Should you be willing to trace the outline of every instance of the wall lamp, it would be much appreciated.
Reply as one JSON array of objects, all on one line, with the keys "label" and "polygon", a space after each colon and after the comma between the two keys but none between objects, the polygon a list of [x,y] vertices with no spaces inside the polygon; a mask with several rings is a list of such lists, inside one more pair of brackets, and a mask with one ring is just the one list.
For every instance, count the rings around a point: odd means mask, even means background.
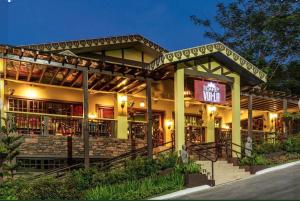
[{"label": "wall lamp", "polygon": [[168,129],[171,129],[172,125],[173,125],[173,121],[171,120],[166,120],[166,125]]},{"label": "wall lamp", "polygon": [[211,117],[215,114],[217,109],[216,106],[208,106],[207,109],[210,116]]},{"label": "wall lamp", "polygon": [[124,109],[125,105],[127,101],[127,96],[125,95],[120,97],[121,108]]}]

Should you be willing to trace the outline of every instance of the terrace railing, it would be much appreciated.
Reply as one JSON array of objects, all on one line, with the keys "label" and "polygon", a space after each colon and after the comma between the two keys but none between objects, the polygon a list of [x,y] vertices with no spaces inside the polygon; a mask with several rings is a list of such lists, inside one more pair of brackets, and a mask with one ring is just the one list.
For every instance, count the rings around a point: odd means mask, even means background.
[{"label": "terrace railing", "polygon": [[[21,112],[7,112],[7,116],[10,125],[15,127],[16,133],[24,135],[67,135],[76,135],[80,136],[82,132],[82,117],[74,116],[59,115],[39,113]],[[116,119],[89,119],[89,135],[93,136],[114,137],[115,132]]]}]

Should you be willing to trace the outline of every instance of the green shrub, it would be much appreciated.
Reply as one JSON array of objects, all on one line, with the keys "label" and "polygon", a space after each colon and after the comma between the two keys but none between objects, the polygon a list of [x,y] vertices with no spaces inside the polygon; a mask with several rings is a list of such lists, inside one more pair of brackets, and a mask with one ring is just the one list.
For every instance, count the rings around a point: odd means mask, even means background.
[{"label": "green shrub", "polygon": [[77,199],[81,197],[83,191],[86,190],[94,185],[93,182],[93,176],[97,173],[97,169],[93,168],[88,168],[90,169],[83,169],[75,170],[67,174],[63,180],[64,189],[65,188],[69,190],[70,194],[72,194],[71,198],[73,199]]},{"label": "green shrub", "polygon": [[85,196],[87,200],[110,200],[114,199],[121,200],[125,200],[142,199],[159,194],[166,191],[178,190],[183,188],[183,176],[179,173],[175,172],[171,174],[166,176],[161,176],[153,175],[143,180],[135,180],[124,182],[126,183],[111,185],[102,185],[90,190],[86,192],[86,196]]},{"label": "green shrub", "polygon": [[65,185],[63,180],[52,177],[42,177],[44,178],[37,179],[30,182],[27,181],[27,183],[19,189],[17,195],[18,199],[25,200],[46,200],[65,199],[72,199],[74,195],[73,194],[72,192],[69,192]]},{"label": "green shrub", "polygon": [[177,165],[176,164],[175,170],[180,173],[183,174],[190,174],[197,173],[201,172],[201,166],[192,161],[188,161],[190,162],[186,164],[182,163],[181,163]]},{"label": "green shrub", "polygon": [[174,168],[178,160],[178,156],[176,152],[171,152],[167,153],[162,153],[158,155],[156,161],[159,166],[159,169],[162,170],[170,168]]},{"label": "green shrub", "polygon": [[16,200],[17,198],[16,196],[19,188],[24,185],[24,180],[22,178],[18,178],[18,179],[11,180],[7,180],[2,184],[0,186],[0,200]]},{"label": "green shrub", "polygon": [[129,174],[126,174],[124,170],[116,169],[106,172],[99,172],[93,175],[93,185],[110,184],[114,184],[120,182],[127,181],[125,180],[130,179],[128,175]]},{"label": "green shrub", "polygon": [[277,152],[281,150],[281,144],[279,143],[274,143],[276,144],[270,143],[262,143],[264,144],[257,145],[254,147],[255,153],[260,154],[266,154],[274,152]]},{"label": "green shrub", "polygon": [[129,160],[126,162],[125,173],[131,178],[143,178],[158,172],[159,168],[159,167],[155,160],[154,159],[150,159],[146,157],[138,157],[134,160]]},{"label": "green shrub", "polygon": [[285,141],[283,143],[283,150],[284,150],[291,153],[300,153],[300,135],[296,135],[298,136],[290,137]]},{"label": "green shrub", "polygon": [[270,162],[265,156],[261,155],[253,155],[253,157],[252,158],[248,157],[244,157],[239,160],[239,164],[242,165],[269,165],[270,163]]}]

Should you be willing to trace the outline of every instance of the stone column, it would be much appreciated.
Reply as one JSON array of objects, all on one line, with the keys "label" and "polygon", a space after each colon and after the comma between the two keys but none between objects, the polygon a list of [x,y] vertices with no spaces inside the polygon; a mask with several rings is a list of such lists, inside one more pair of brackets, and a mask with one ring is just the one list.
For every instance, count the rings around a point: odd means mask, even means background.
[{"label": "stone column", "polygon": [[185,143],[185,125],[184,104],[184,68],[182,65],[178,64],[175,68],[174,79],[174,88],[175,108],[175,147],[176,151],[178,151],[182,149],[182,145],[186,144]]}]

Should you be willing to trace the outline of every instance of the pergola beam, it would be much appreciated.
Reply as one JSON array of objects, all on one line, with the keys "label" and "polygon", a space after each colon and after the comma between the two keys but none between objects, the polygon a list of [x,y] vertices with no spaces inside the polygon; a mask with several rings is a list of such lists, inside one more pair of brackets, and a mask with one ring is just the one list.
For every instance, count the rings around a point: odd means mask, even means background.
[{"label": "pergola beam", "polygon": [[[116,76],[133,79],[144,81],[146,79],[142,76],[140,76],[129,74],[124,75],[123,73],[118,72],[114,72],[106,70],[98,69],[100,68],[84,67],[79,65],[69,64],[68,63],[64,64],[54,61],[50,59],[49,60],[39,59],[35,59],[30,57],[26,57],[24,56],[20,58],[20,57],[16,55],[8,54],[4,55],[3,53],[0,53],[0,57],[12,60],[19,61],[34,63],[43,65],[48,66],[63,68],[66,68],[75,70],[84,71],[86,70],[91,73],[103,74],[104,75]],[[141,71],[145,69],[141,69],[140,67]],[[139,68],[135,68],[135,69],[139,69]]]},{"label": "pergola beam", "polygon": [[42,72],[42,74],[39,80],[39,82],[40,84],[42,80],[47,69],[47,66],[45,66]]},{"label": "pergola beam", "polygon": [[30,68],[29,73],[27,77],[27,81],[30,82],[33,71],[36,64],[32,64]]},{"label": "pergola beam", "polygon": [[63,86],[67,79],[73,72],[75,70],[68,69],[68,71],[65,75],[61,83],[61,86]]},{"label": "pergola beam", "polygon": [[57,69],[54,74],[52,78],[51,79],[50,84],[54,83],[53,82],[60,70],[60,68],[57,68]]}]

